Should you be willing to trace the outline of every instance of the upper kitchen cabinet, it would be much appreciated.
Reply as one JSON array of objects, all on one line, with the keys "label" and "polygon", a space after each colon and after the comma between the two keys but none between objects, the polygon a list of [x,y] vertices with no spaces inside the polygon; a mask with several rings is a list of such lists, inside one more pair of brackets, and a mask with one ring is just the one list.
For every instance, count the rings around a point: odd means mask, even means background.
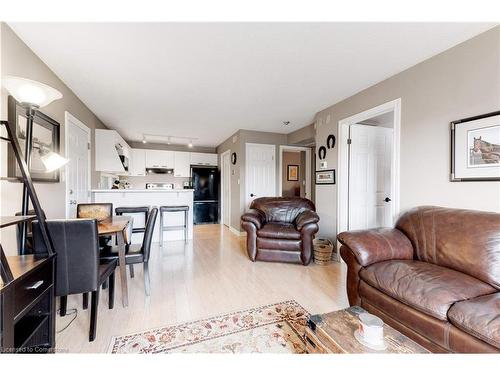
[{"label": "upper kitchen cabinet", "polygon": [[197,153],[193,152],[189,155],[191,155],[191,164],[194,165],[202,165],[217,166],[218,164],[218,158],[217,154],[201,153]]},{"label": "upper kitchen cabinet", "polygon": [[190,167],[191,157],[189,152],[174,152],[174,177],[190,177]]},{"label": "upper kitchen cabinet", "polygon": [[131,165],[130,170],[130,175],[133,176],[145,176],[146,174],[146,150],[142,149],[132,149]]},{"label": "upper kitchen cabinet", "polygon": [[156,150],[145,150],[145,154],[146,168],[163,168],[174,169],[174,151]]},{"label": "upper kitchen cabinet", "polygon": [[129,171],[129,160],[131,156],[131,148],[115,130],[95,129],[95,167],[96,171],[122,175],[128,175]]}]

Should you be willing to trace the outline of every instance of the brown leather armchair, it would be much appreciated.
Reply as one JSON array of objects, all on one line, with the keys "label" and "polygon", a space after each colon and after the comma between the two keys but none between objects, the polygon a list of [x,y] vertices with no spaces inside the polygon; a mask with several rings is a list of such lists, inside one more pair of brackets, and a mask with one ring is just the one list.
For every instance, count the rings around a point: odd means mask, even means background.
[{"label": "brown leather armchair", "polygon": [[361,306],[433,352],[500,352],[500,214],[495,213],[427,206],[412,209],[401,216],[394,229],[388,228],[343,232],[337,236],[342,245],[340,253],[348,267],[347,290],[350,304]]},{"label": "brown leather armchair", "polygon": [[247,250],[249,258],[253,261],[259,260],[297,263],[308,265],[312,258],[313,246],[312,242],[315,234],[318,230],[319,217],[316,213],[314,204],[309,199],[292,197],[265,197],[255,199],[250,206],[250,210],[241,216],[241,226],[247,233]]}]

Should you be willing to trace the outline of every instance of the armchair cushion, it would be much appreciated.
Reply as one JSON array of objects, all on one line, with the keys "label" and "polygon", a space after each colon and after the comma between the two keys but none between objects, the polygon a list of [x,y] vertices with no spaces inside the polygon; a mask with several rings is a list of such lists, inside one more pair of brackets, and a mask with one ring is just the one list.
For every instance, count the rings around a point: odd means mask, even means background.
[{"label": "armchair cushion", "polygon": [[302,230],[302,228],[308,224],[318,223],[319,221],[319,217],[317,213],[311,210],[305,209],[307,210],[302,211],[297,217],[295,221],[295,224],[298,231]]},{"label": "armchair cushion", "polygon": [[301,238],[301,233],[297,230],[293,224],[283,223],[275,223],[271,222],[263,225],[263,227],[256,233],[260,237],[277,239],[281,239],[300,240]]},{"label": "armchair cushion", "polygon": [[340,242],[351,250],[359,264],[364,267],[377,262],[396,259],[403,260],[409,260],[413,259],[413,248],[411,242],[403,233],[396,229],[381,228],[375,229],[350,231],[341,233],[336,237]]},{"label": "armchair cushion", "polygon": [[250,209],[242,215],[241,220],[244,222],[249,222],[255,225],[257,229],[261,229],[262,227],[265,223],[266,222],[264,213],[261,211],[257,209]]}]

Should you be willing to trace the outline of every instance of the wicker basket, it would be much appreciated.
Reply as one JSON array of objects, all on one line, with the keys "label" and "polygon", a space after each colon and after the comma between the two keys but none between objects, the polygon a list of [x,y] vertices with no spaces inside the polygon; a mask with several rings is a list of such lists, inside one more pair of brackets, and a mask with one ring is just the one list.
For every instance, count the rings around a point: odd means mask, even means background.
[{"label": "wicker basket", "polygon": [[332,260],[332,256],[334,247],[332,242],[327,239],[318,238],[313,240],[314,252],[314,263],[321,265],[325,265],[329,264]]}]

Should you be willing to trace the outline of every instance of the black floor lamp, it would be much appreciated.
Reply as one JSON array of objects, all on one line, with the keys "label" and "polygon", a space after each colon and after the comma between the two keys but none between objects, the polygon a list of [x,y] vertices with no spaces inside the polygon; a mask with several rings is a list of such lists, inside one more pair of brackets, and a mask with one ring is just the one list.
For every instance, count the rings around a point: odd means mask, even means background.
[{"label": "black floor lamp", "polygon": [[[57,90],[49,86],[39,82],[23,78],[11,76],[2,77],[2,83],[5,88],[20,104],[26,111],[26,116],[27,120],[26,127],[25,140],[24,159],[28,171],[30,171],[33,135],[33,121],[36,110],[50,104],[51,102],[62,98],[62,94]],[[47,172],[53,171],[65,165],[69,160],[64,158],[53,152],[48,152],[41,156],[41,160],[45,167]],[[27,223],[22,221],[20,228],[20,243],[19,252],[21,256],[25,253],[27,230]],[[28,186],[24,183],[21,213],[23,216],[28,214],[29,208],[29,195]],[[10,126],[15,126],[15,124],[10,124]],[[15,137],[15,128],[13,134]]]}]

